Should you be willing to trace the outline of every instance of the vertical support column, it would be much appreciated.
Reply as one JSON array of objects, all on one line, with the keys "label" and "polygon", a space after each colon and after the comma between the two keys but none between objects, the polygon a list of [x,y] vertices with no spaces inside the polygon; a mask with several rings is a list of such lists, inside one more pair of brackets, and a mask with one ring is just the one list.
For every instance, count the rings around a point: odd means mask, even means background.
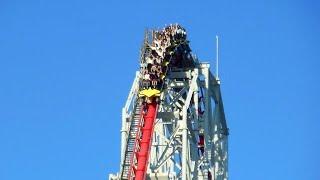
[{"label": "vertical support column", "polygon": [[[123,108],[122,111],[122,119],[121,136],[121,159],[120,163],[121,165],[119,166],[122,166],[122,164],[124,160],[126,145],[126,137],[128,132],[127,131],[127,123],[126,121],[127,117],[126,108]],[[119,168],[121,169],[121,167]]]},{"label": "vertical support column", "polygon": [[213,165],[214,171],[214,177],[217,178],[219,177],[219,171],[220,165],[218,160],[221,159],[220,154],[221,152],[218,150],[222,147],[221,146],[219,143],[220,136],[220,132],[218,132],[220,120],[220,111],[219,98],[217,101],[217,104],[215,108],[215,115],[214,122],[215,120],[214,130],[213,141],[214,147],[213,151],[215,151],[212,153],[214,157],[213,157],[215,160]]},{"label": "vertical support column", "polygon": [[205,77],[205,94],[204,98],[205,102],[205,110],[204,117],[205,117],[204,121],[205,127],[204,126],[205,134],[205,141],[207,145],[208,137],[207,138],[209,131],[209,113],[211,113],[210,110],[211,112],[209,105],[209,99],[210,101],[209,92],[209,64],[208,64],[204,67],[206,68],[202,71],[204,72],[203,74]]},{"label": "vertical support column", "polygon": [[[207,149],[208,157],[208,163],[212,162],[213,157],[211,151],[212,153],[213,145],[212,139],[214,132],[214,123],[215,125],[213,118],[213,111],[211,102],[212,98],[210,95],[211,87],[209,82],[208,93],[207,91],[208,97],[208,119],[208,127],[207,140],[208,145]],[[212,172],[210,168],[209,170]],[[210,79],[209,80],[210,82]]]},{"label": "vertical support column", "polygon": [[183,117],[181,126],[182,132],[182,168],[181,172],[182,176],[182,180],[187,180],[187,176],[188,162],[187,160],[188,156],[188,142],[187,138],[188,134],[187,121],[187,108],[188,107],[184,106],[182,111],[183,113]]},{"label": "vertical support column", "polygon": [[[194,104],[197,118],[196,116],[196,118],[197,122],[199,119],[199,110],[198,112],[199,108],[199,99],[198,95],[199,97],[199,93],[198,90],[199,92],[198,82],[195,84],[197,84],[194,88],[194,92],[193,96]],[[194,70],[197,75],[199,72],[199,71],[200,70],[196,69]]]},{"label": "vertical support column", "polygon": [[225,168],[224,166],[225,170],[225,175],[224,180],[228,180],[229,175],[228,172],[228,155],[229,157],[228,150],[228,136],[226,136],[225,139],[224,144],[225,142],[225,149],[224,150],[226,158],[225,156],[226,160],[225,158]]},{"label": "vertical support column", "polygon": [[[199,116],[199,83],[197,78],[196,82],[196,86],[195,84],[193,95],[193,99],[195,112],[195,117],[194,119],[196,123],[196,127],[198,131],[200,129]],[[197,166],[194,166],[193,178],[199,178],[198,164],[195,165]],[[194,149],[195,149],[193,153],[197,156],[200,157],[199,152],[198,143],[200,142],[196,142]],[[197,69],[194,70],[196,74],[199,74],[199,69],[195,68]],[[198,136],[199,136],[199,131],[198,133],[194,133]],[[195,137],[196,139],[199,137]]]},{"label": "vertical support column", "polygon": [[209,96],[209,64],[206,64],[204,65],[203,74],[205,78],[205,91],[204,100],[205,104],[204,121],[204,130],[205,148],[205,157],[204,161],[205,167],[204,173],[206,180],[208,177],[208,169],[209,165],[208,156],[209,158],[208,149],[210,148],[209,143],[210,139],[209,132],[210,134],[209,128],[210,118],[209,120],[209,115],[211,112],[211,110],[209,106],[210,97]]},{"label": "vertical support column", "polygon": [[[164,127],[163,129],[163,125],[164,124],[160,123],[158,125],[157,123],[158,132],[159,130],[162,134],[163,135],[165,136]],[[167,164],[163,165],[163,167],[159,169],[159,173],[167,172],[166,165]],[[157,136],[158,140],[158,144],[162,145],[166,143],[164,141],[163,138],[158,138]],[[164,146],[159,146],[158,149],[158,151],[163,152],[164,150]]]}]

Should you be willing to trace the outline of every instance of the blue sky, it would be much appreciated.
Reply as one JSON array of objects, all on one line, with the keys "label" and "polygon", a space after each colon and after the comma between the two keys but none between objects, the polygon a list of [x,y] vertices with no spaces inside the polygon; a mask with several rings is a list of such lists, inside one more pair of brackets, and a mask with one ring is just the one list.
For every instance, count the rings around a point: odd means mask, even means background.
[{"label": "blue sky", "polygon": [[134,1],[99,0],[93,1],[72,0],[38,1],[2,0],[0,6],[0,180],[36,180],[105,179],[109,173],[118,171],[120,155],[120,115],[136,71],[138,67],[138,55],[145,28],[162,27],[166,24],[179,22],[187,29],[192,50],[201,60],[213,63],[215,55],[215,35],[219,33],[221,40],[221,61],[220,72],[225,109],[230,131],[229,151],[230,155],[229,168],[231,180],[315,180],[320,179],[319,173],[320,129],[319,82],[320,24],[319,1],[282,0],[204,1],[148,1],[144,0]]}]

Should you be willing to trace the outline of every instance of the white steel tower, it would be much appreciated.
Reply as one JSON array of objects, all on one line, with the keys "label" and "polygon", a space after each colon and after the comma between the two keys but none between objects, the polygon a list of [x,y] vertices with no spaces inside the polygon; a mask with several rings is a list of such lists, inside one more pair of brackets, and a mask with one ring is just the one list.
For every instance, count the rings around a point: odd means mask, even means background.
[{"label": "white steel tower", "polygon": [[[169,63],[164,74],[163,80],[160,88],[154,88],[159,90],[156,100],[156,111],[152,125],[150,138],[150,146],[147,146],[147,156],[141,178],[139,176],[139,164],[143,156],[139,155],[143,145],[144,125],[146,118],[138,116],[142,111],[140,107],[142,103],[141,96],[141,83],[143,80],[143,72],[137,71],[136,76],[131,89],[126,103],[122,111],[121,146],[121,158],[120,173],[108,176],[110,180],[121,179],[151,179],[164,180],[168,179],[197,180],[207,179],[218,180],[228,180],[228,130],[225,117],[219,79],[212,74],[209,63],[202,63],[186,49],[189,49],[188,43],[185,39],[183,47],[180,43],[173,42],[175,45],[168,54],[173,55],[167,57]],[[149,31],[146,35],[141,57],[141,64],[146,63],[148,54],[148,48],[152,46],[159,31]],[[175,57],[181,57],[178,63],[171,59]],[[181,27],[182,34],[186,32]],[[175,29],[179,34],[179,27]],[[187,54],[182,56],[178,54]]]}]

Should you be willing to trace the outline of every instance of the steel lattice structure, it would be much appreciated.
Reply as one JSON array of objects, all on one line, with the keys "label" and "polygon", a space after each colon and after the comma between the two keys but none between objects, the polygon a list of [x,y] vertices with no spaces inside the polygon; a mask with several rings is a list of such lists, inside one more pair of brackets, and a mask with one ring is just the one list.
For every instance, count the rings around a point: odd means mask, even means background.
[{"label": "steel lattice structure", "polygon": [[[158,97],[146,106],[140,106],[144,103],[141,97],[141,82],[143,78],[141,71],[137,71],[135,78],[126,103],[122,111],[121,146],[121,158],[120,173],[108,176],[110,180],[121,179],[176,179],[189,180],[193,179],[200,180],[205,179],[224,180],[228,180],[228,130],[225,117],[219,79],[212,74],[209,63],[200,63],[198,59],[194,56],[189,54],[187,57],[192,60],[192,64],[188,63],[183,63],[179,65],[168,65]],[[154,31],[146,33],[144,45],[141,52],[141,64],[145,63],[145,59],[148,47],[147,44],[151,44],[154,37]],[[144,116],[143,113],[143,108],[148,108]],[[141,154],[145,146],[146,151],[142,156]],[[175,54],[175,50],[171,54]],[[149,105],[153,105],[150,109]]]}]

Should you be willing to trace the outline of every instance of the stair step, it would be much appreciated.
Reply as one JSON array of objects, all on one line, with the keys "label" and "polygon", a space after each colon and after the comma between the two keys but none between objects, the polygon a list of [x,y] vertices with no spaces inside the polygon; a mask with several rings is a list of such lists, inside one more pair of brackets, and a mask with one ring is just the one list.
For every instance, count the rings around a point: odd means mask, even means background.
[{"label": "stair step", "polygon": [[141,116],[142,106],[140,105],[136,105],[134,109],[133,115],[131,121],[129,132],[128,134],[127,145],[125,153],[125,158],[122,166],[121,179],[124,180],[128,180],[130,175],[131,172],[132,174],[132,166],[131,162],[133,157],[134,157],[134,151],[136,151],[136,140],[137,136],[139,136],[141,128],[141,125],[143,121]]}]

